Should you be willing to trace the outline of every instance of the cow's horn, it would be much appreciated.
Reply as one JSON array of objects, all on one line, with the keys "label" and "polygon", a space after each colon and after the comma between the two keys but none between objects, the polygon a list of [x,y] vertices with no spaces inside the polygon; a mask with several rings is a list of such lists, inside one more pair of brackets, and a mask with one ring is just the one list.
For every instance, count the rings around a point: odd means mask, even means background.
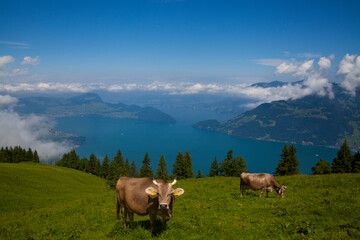
[{"label": "cow's horn", "polygon": [[155,180],[157,179],[153,178],[153,183],[158,186],[161,185]]},{"label": "cow's horn", "polygon": [[177,181],[177,177],[176,176],[174,180],[171,184],[171,185],[175,185]]}]

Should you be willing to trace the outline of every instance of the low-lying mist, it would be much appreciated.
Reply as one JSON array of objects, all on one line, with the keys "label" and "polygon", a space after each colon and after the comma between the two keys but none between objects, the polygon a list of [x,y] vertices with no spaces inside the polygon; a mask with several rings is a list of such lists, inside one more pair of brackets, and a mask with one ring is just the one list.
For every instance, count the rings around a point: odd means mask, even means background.
[{"label": "low-lying mist", "polygon": [[[56,142],[52,140],[50,130],[54,128],[55,124],[45,117],[34,115],[35,114],[21,116],[11,110],[11,107],[7,106],[10,103],[17,103],[16,99],[11,99],[14,101],[0,101],[5,104],[0,105],[0,136],[1,134],[0,143],[0,147],[9,147],[20,146],[26,149],[30,148],[37,151],[42,162],[47,162],[50,160],[61,158],[62,155],[70,150],[71,146],[68,142]],[[10,98],[5,96],[0,96],[1,99]]]}]

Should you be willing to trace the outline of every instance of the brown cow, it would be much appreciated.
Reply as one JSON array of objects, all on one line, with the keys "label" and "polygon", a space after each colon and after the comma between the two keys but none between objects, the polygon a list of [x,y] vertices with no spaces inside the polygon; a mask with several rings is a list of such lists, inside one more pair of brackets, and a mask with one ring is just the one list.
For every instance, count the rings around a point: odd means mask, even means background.
[{"label": "brown cow", "polygon": [[260,196],[260,198],[265,190],[266,190],[266,195],[268,198],[268,192],[271,191],[275,190],[275,195],[279,195],[283,198],[286,187],[281,185],[275,180],[274,176],[266,173],[258,173],[254,174],[246,173],[242,172],[240,178],[240,184],[241,196],[242,196],[244,191],[249,188],[254,189],[252,190],[257,190],[261,189],[262,190]]},{"label": "brown cow", "polygon": [[125,228],[126,226],[126,217],[129,216],[131,226],[133,226],[133,219],[134,213],[143,216],[149,214],[150,217],[151,229],[152,234],[154,234],[156,215],[160,215],[163,219],[163,228],[166,229],[166,222],[171,219],[173,207],[175,202],[175,196],[183,195],[184,191],[182,188],[173,189],[172,187],[176,182],[176,178],[171,184],[166,181],[167,180],[146,178],[136,178],[120,177],[116,184],[117,200],[117,218],[120,219],[119,213],[121,208],[121,211]]}]

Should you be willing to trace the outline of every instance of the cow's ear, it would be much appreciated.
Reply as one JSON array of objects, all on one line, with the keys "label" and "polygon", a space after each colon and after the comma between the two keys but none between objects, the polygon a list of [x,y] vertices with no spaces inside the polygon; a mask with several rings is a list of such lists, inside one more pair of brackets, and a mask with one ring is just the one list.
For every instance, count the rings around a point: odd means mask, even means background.
[{"label": "cow's ear", "polygon": [[149,188],[146,188],[145,192],[150,195],[153,196],[157,195],[157,189],[156,189],[152,187],[147,187]]},{"label": "cow's ear", "polygon": [[178,188],[174,190],[173,193],[175,196],[179,196],[183,194],[184,192],[185,191],[181,188]]}]

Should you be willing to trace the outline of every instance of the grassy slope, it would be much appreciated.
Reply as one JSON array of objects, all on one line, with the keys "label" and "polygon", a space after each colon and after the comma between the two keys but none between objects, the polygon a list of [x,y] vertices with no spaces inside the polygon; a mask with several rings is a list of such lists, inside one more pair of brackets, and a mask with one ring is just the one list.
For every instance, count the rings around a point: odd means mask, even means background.
[{"label": "grassy slope", "polygon": [[[259,192],[248,191],[244,197],[239,197],[239,178],[222,178],[224,177],[186,180],[179,181],[175,186],[185,188],[184,195],[177,197],[173,217],[168,223],[168,229],[158,233],[158,239],[257,239],[300,239],[304,238],[317,239],[353,239],[360,238],[360,174],[340,174],[342,175],[310,176],[303,175],[287,177],[278,177],[279,182],[288,186],[285,199],[280,199],[271,193],[269,198],[258,198]],[[78,171],[45,165],[23,164],[0,164],[0,239],[67,239],[71,238],[92,239],[114,238],[119,239],[137,239],[150,238],[150,234],[148,216],[135,218],[136,223],[134,229],[124,229],[115,216],[115,192],[104,188],[102,180],[90,175]]]}]

